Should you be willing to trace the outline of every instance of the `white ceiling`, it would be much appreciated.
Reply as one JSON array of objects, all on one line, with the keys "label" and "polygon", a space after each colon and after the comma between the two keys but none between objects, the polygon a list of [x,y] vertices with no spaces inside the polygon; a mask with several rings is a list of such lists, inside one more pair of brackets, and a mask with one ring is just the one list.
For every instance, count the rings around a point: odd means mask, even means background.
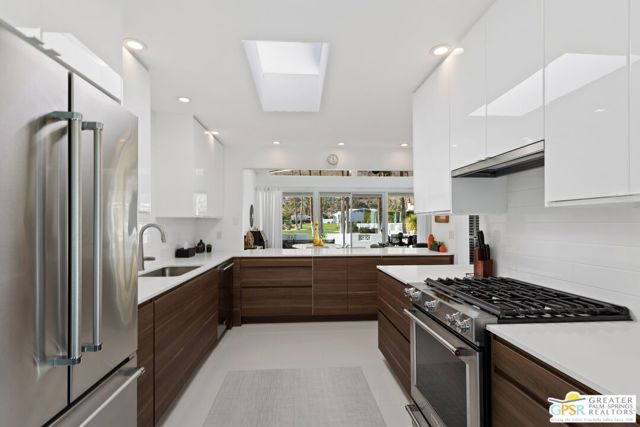
[{"label": "white ceiling", "polygon": [[[247,146],[269,144],[274,140],[281,141],[283,146],[308,144],[333,146],[340,140],[347,146],[395,146],[411,140],[411,93],[440,60],[428,52],[434,45],[442,43],[454,44],[494,0],[137,0],[125,3],[125,36],[140,39],[148,48],[137,54],[150,70],[152,90],[152,109],[163,111],[190,111],[209,127],[220,131],[220,139],[226,144]],[[262,112],[241,40],[329,42],[330,50],[321,108],[319,113]],[[192,97],[191,104],[177,103],[176,96]]]}]

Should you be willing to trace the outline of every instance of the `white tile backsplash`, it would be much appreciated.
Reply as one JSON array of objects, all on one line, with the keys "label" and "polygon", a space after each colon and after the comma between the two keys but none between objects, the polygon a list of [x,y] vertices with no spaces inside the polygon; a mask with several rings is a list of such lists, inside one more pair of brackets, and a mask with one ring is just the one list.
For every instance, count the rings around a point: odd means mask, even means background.
[{"label": "white tile backsplash", "polygon": [[640,206],[631,204],[623,204],[612,206],[560,207],[544,208],[544,177],[543,168],[539,168],[508,176],[508,210],[506,214],[492,215],[482,215],[480,224],[491,247],[497,274],[526,280],[546,286],[562,289],[584,295],[626,305],[637,315],[640,311]]},{"label": "white tile backsplash", "polygon": [[145,256],[165,257],[173,257],[175,254],[175,249],[182,246],[186,241],[193,247],[198,240],[196,218],[155,218],[139,213],[138,223],[139,228],[146,223],[153,222],[158,223],[165,230],[166,243],[161,242],[160,233],[155,229],[150,229],[145,232],[144,241],[144,246]]}]

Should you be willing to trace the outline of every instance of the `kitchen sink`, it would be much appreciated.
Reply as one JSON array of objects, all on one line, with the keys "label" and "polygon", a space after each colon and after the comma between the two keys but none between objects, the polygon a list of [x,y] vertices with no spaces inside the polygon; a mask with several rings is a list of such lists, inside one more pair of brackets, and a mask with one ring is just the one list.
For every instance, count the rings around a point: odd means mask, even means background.
[{"label": "kitchen sink", "polygon": [[140,275],[140,277],[173,277],[180,276],[200,267],[202,266],[168,266],[145,273]]}]

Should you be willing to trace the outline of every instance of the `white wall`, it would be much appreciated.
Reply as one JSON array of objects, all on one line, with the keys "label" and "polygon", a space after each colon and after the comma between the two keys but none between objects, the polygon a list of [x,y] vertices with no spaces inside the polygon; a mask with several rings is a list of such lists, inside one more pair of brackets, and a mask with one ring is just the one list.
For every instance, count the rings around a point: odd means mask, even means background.
[{"label": "white wall", "polygon": [[486,230],[486,240],[491,246],[497,274],[521,279],[625,305],[636,308],[636,313],[640,313],[640,206],[625,204],[602,207],[544,207],[544,180],[542,168],[508,176],[508,210],[506,214],[481,216],[480,228]]},{"label": "white wall", "polygon": [[249,212],[252,205],[254,206],[254,226],[256,223],[255,211],[256,195],[256,171],[249,169],[245,169],[243,172],[243,186],[242,193],[243,191],[242,212],[242,234],[251,229],[250,223]]},{"label": "white wall", "polygon": [[361,148],[273,146],[267,142],[264,147],[241,147],[225,146],[225,191],[224,218],[219,221],[211,221],[211,224],[198,224],[199,234],[209,241],[213,241],[214,247],[220,250],[243,250],[244,221],[248,221],[248,210],[243,212],[243,170],[248,169],[280,169],[289,168],[312,169],[332,169],[325,160],[330,153],[337,153],[341,162],[333,169],[402,170],[412,170],[412,150],[404,148]]},{"label": "white wall", "polygon": [[[449,223],[436,223],[433,216],[429,216],[431,223],[431,230],[427,232],[434,234],[436,240],[444,242],[449,252],[455,253],[454,262],[457,264],[469,264],[469,250],[468,245],[469,219],[468,215],[449,215]],[[422,242],[427,239],[420,234],[418,240]]]}]

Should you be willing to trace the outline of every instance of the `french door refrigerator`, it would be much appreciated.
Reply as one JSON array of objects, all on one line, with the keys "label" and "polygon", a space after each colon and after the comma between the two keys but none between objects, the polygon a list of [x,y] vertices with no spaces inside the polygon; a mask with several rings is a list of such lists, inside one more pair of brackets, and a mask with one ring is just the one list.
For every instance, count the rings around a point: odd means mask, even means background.
[{"label": "french door refrigerator", "polygon": [[137,119],[114,100],[58,61],[54,56],[7,25],[0,22],[0,226],[0,425],[9,427],[68,426],[136,426],[136,379],[143,372],[136,368],[137,320]]}]

